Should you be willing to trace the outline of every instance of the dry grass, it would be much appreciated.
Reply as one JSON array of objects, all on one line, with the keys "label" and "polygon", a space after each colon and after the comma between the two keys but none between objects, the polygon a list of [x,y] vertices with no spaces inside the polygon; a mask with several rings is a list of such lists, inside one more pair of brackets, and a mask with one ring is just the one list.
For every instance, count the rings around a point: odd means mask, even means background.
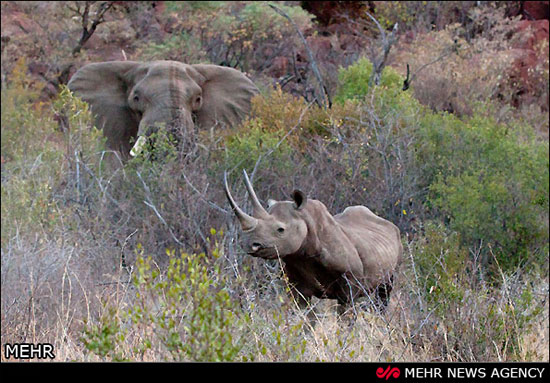
[{"label": "dry grass", "polygon": [[[468,301],[456,302],[456,309],[462,311],[456,321],[445,319],[432,310],[420,307],[427,304],[422,292],[412,278],[411,263],[401,269],[387,313],[382,315],[372,310],[359,310],[354,324],[349,314],[339,319],[336,313],[336,302],[331,300],[313,300],[317,320],[311,329],[305,312],[295,307],[285,294],[279,268],[259,260],[242,259],[243,265],[232,268],[245,282],[232,278],[228,290],[241,291],[237,299],[240,307],[247,307],[251,322],[242,328],[232,328],[234,338],[245,336],[248,340],[242,352],[258,361],[548,361],[549,326],[548,321],[548,278],[535,281],[526,281],[521,284],[533,284],[537,295],[533,303],[542,305],[542,311],[514,338],[513,323],[509,323],[505,331],[479,345],[479,337],[487,332],[480,317],[488,314],[487,306],[496,302],[497,310],[506,310],[506,292],[502,289],[482,298],[474,308]],[[45,342],[53,344],[57,361],[98,361],[111,360],[112,354],[102,357],[89,351],[83,344],[83,331],[86,325],[108,323],[110,318],[119,321],[125,333],[124,341],[115,342],[113,350],[125,359],[140,361],[156,361],[171,360],[166,351],[166,345],[156,337],[153,323],[132,324],[125,314],[136,304],[135,287],[132,283],[123,283],[129,280],[129,271],[113,265],[115,272],[104,274],[100,280],[94,279],[78,259],[78,251],[75,247],[60,248],[45,246],[36,253],[24,246],[15,246],[2,253],[2,343],[26,341],[36,343]],[[145,339],[153,339],[151,348],[143,352],[137,350]],[[459,333],[461,322],[477,328]],[[229,251],[225,251],[221,261],[229,269]],[[516,340],[518,348],[510,349],[505,347]],[[467,291],[466,296],[475,297],[476,291]],[[279,344],[276,340],[277,334],[282,338]],[[264,277],[253,274],[261,271]],[[151,308],[156,304],[153,298]]]}]

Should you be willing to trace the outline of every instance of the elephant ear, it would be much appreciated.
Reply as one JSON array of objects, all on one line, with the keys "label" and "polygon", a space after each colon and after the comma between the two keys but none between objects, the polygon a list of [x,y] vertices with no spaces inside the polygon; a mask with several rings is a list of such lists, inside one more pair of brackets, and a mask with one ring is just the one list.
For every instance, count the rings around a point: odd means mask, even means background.
[{"label": "elephant ear", "polygon": [[196,81],[202,89],[202,108],[196,112],[196,121],[199,126],[206,127],[211,127],[217,124],[234,125],[241,121],[250,111],[251,107],[251,98],[259,92],[257,86],[241,72],[233,68],[204,64],[191,65],[198,73]]},{"label": "elephant ear", "polygon": [[135,73],[133,73],[140,63],[129,61],[111,61],[113,62],[92,63],[81,68],[72,77],[68,85],[69,89],[75,94],[90,104],[92,112],[96,118],[96,126],[102,130],[107,138],[107,147],[118,150],[122,153],[127,154],[131,147],[130,138],[136,136],[139,122],[127,103],[127,93],[133,86]]}]

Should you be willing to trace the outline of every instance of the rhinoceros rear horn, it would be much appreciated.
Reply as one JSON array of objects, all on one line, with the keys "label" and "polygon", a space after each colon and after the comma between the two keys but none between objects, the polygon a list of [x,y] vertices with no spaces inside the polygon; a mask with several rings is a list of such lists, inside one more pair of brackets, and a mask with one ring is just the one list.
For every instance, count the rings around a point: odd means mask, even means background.
[{"label": "rhinoceros rear horn", "polygon": [[247,231],[252,230],[256,227],[258,223],[257,219],[247,214],[238,207],[231,194],[229,190],[227,179],[227,172],[224,172],[224,187],[225,193],[230,204],[235,214],[239,220],[241,224],[243,231]]},{"label": "rhinoceros rear horn", "polygon": [[259,201],[248,177],[246,170],[243,169],[243,174],[246,188],[252,201],[253,207],[253,215],[259,218],[265,218],[269,216],[269,214],[264,208]]},{"label": "rhinoceros rear horn", "polygon": [[307,196],[301,191],[296,189],[292,192],[291,197],[293,199],[294,203],[294,207],[298,210],[299,210],[303,209],[307,202]]}]

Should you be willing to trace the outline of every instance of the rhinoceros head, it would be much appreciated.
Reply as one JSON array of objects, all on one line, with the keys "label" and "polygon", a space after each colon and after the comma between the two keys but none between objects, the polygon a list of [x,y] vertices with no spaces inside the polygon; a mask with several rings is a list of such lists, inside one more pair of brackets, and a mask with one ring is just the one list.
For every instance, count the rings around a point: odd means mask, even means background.
[{"label": "rhinoceros head", "polygon": [[294,190],[292,194],[292,201],[279,201],[269,200],[267,211],[260,203],[249,180],[247,173],[243,170],[245,184],[253,206],[253,215],[248,215],[237,205],[229,190],[226,173],[224,173],[224,184],[225,192],[229,202],[241,225],[243,232],[243,247],[247,253],[253,256],[268,259],[281,258],[299,251],[306,238],[308,230],[306,223],[301,216],[303,210],[307,203],[307,196],[299,190]]}]

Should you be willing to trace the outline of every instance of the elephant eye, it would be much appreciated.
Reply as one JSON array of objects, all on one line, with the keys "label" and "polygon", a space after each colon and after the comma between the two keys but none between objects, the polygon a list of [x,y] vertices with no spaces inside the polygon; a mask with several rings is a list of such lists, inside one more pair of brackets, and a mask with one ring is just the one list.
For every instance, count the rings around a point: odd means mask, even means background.
[{"label": "elephant eye", "polygon": [[280,233],[284,233],[285,229],[282,227],[280,227],[276,230]]},{"label": "elephant eye", "polygon": [[138,95],[134,95],[133,99],[135,102],[139,102],[139,96]]},{"label": "elephant eye", "polygon": [[192,105],[192,109],[195,111],[200,109],[202,105],[202,97],[199,95],[193,99]]}]

